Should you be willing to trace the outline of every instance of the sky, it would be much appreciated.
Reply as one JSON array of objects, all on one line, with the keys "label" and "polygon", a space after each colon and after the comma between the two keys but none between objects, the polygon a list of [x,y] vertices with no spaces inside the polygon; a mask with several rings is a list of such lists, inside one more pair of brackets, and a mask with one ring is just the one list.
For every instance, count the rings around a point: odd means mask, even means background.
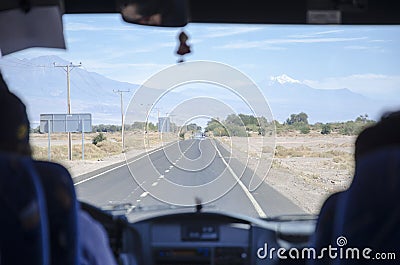
[{"label": "sky", "polygon": [[351,26],[329,25],[322,26],[314,25],[256,25],[234,24],[189,24],[183,28],[164,28],[143,26],[125,23],[118,14],[86,15],[63,15],[64,33],[67,50],[35,48],[24,50],[10,55],[19,59],[32,58],[44,55],[56,55],[75,64],[81,63],[85,70],[98,73],[114,80],[141,85],[152,76],[165,68],[176,64],[179,58],[176,54],[179,33],[184,30],[189,37],[189,43],[192,52],[184,57],[186,61],[208,60],[222,63],[232,66],[248,76],[261,87],[273,80],[287,80],[319,89],[340,89],[345,88],[386,105],[397,106],[400,101],[400,26]]},{"label": "sky", "polygon": [[[192,53],[186,56],[186,61],[208,60],[226,63],[242,71],[258,83],[262,83],[274,76],[285,74],[296,80],[318,89],[346,88],[369,97],[387,99],[400,98],[400,34],[400,26],[331,26],[255,25],[209,24],[189,24],[183,29],[189,36]],[[140,84],[158,71],[176,63],[179,58],[175,53],[177,46],[177,36],[182,29],[150,27],[124,23],[118,14],[106,15],[64,15],[63,19],[67,50],[33,48],[12,55],[20,59],[53,54],[75,63],[81,62],[87,70],[94,71],[116,80]]]}]

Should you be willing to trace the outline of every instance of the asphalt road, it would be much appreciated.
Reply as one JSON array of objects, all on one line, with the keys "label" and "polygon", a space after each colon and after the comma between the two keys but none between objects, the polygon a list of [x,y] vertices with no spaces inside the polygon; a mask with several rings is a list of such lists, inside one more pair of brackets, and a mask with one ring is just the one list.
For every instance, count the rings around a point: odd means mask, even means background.
[{"label": "asphalt road", "polygon": [[130,203],[135,206],[148,206],[159,205],[164,201],[174,202],[181,205],[195,204],[195,198],[200,198],[204,202],[209,202],[205,205],[213,210],[220,210],[232,212],[258,217],[267,217],[285,214],[300,214],[304,213],[301,209],[280,193],[264,182],[259,188],[252,192],[248,191],[247,187],[253,175],[252,171],[244,167],[242,163],[230,156],[229,152],[218,143],[210,139],[193,139],[178,142],[129,160],[125,163],[108,168],[101,172],[94,172],[86,178],[75,183],[79,200],[100,206],[121,203]]}]

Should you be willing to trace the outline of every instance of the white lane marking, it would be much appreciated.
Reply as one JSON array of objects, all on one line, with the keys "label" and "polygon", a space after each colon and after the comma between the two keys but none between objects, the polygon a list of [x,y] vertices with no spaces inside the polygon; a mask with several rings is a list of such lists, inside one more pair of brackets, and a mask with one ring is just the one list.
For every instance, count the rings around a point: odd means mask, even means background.
[{"label": "white lane marking", "polygon": [[139,196],[142,198],[146,197],[149,193],[150,192],[144,192]]},{"label": "white lane marking", "polygon": [[138,203],[142,200],[139,199],[135,201],[137,202]]},{"label": "white lane marking", "polygon": [[127,165],[125,164],[123,164],[114,168],[112,168],[103,172],[93,176],[87,179],[80,181],[76,183],[74,183],[74,186],[76,186],[83,183],[98,177],[102,175],[106,174],[112,171],[122,167]]},{"label": "white lane marking", "polygon": [[145,157],[161,150],[164,148],[168,147],[173,144],[176,142],[174,142],[170,144],[165,146],[160,149],[157,149],[143,155],[131,161],[118,166],[107,170],[98,174],[95,175],[87,179],[74,183],[74,186],[76,186],[83,183],[98,177],[108,173],[112,171],[120,168],[127,165],[135,162]]},{"label": "white lane marking", "polygon": [[152,185],[153,187],[157,185],[158,183],[159,182],[156,182],[152,183]]},{"label": "white lane marking", "polygon": [[169,166],[169,169],[172,169],[173,167],[173,165]]},{"label": "white lane marking", "polygon": [[163,179],[164,177],[164,175],[160,175],[159,179]]},{"label": "white lane marking", "polygon": [[125,201],[131,196],[135,194],[134,193],[147,181],[143,181],[140,185],[135,188],[130,194],[127,194],[129,195],[122,200]]},{"label": "white lane marking", "polygon": [[166,172],[164,173],[167,173],[171,171],[168,169],[164,171]]},{"label": "white lane marking", "polygon": [[[267,216],[251,193],[248,190],[243,183],[229,165],[224,159],[221,159],[226,166],[227,168],[233,176],[237,181],[240,186],[243,190],[253,205],[255,209],[260,217],[261,218],[266,218]],[[222,156],[218,148],[217,148],[215,144],[214,147],[216,150],[220,157],[222,157]]]}]

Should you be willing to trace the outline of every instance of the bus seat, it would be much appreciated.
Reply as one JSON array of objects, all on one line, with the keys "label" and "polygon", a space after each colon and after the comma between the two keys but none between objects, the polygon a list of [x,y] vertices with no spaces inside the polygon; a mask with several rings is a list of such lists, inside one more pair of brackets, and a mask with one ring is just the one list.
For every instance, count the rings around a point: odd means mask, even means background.
[{"label": "bus seat", "polygon": [[29,157],[23,157],[15,155],[0,153],[0,208],[1,212],[0,225],[0,264],[37,264],[44,265],[49,264],[49,251],[47,227],[46,202],[39,178],[34,168],[32,161]]},{"label": "bus seat", "polygon": [[[356,164],[356,169],[353,181],[349,188],[340,200],[337,209],[338,213],[335,219],[335,238],[341,236],[345,237],[348,241],[346,247],[357,247],[361,249],[370,248],[373,252],[369,254],[373,257],[373,253],[396,253],[400,244],[400,205],[398,204],[400,200],[400,146],[392,146],[380,149],[359,158]],[[336,264],[357,264],[361,260],[352,259],[338,261]],[[385,260],[386,264],[398,264],[398,260]]]},{"label": "bus seat", "polygon": [[34,161],[35,167],[40,177],[47,202],[47,207],[49,226],[50,250],[51,264],[63,265],[64,264],[79,264],[79,248],[77,207],[77,201],[74,187],[72,179],[67,169],[56,163],[40,161]]},{"label": "bus seat", "polygon": [[[327,247],[330,245],[334,246],[336,243],[336,238],[333,238],[333,233],[334,228],[335,216],[337,212],[336,208],[344,192],[338,192],[331,195],[326,199],[321,208],[318,219],[315,232],[311,239],[311,245],[319,254],[322,249]],[[328,255],[320,259],[310,259],[307,264],[314,265],[321,264],[330,264],[330,261]]]}]

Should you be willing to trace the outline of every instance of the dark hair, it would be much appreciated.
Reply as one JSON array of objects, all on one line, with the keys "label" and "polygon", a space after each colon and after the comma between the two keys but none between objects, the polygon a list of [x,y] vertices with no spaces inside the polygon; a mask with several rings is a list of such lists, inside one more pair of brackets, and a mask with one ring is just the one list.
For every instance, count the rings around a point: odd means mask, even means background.
[{"label": "dark hair", "polygon": [[356,141],[355,146],[355,159],[357,160],[360,156],[385,147],[396,146],[400,146],[400,111],[385,114],[377,124],[368,128],[361,132]]},{"label": "dark hair", "polygon": [[15,95],[8,90],[3,80],[1,80],[2,83],[0,89],[0,151],[16,153],[29,156],[31,155],[31,150],[29,142],[29,134],[30,126],[26,111],[26,108],[22,101]]}]

